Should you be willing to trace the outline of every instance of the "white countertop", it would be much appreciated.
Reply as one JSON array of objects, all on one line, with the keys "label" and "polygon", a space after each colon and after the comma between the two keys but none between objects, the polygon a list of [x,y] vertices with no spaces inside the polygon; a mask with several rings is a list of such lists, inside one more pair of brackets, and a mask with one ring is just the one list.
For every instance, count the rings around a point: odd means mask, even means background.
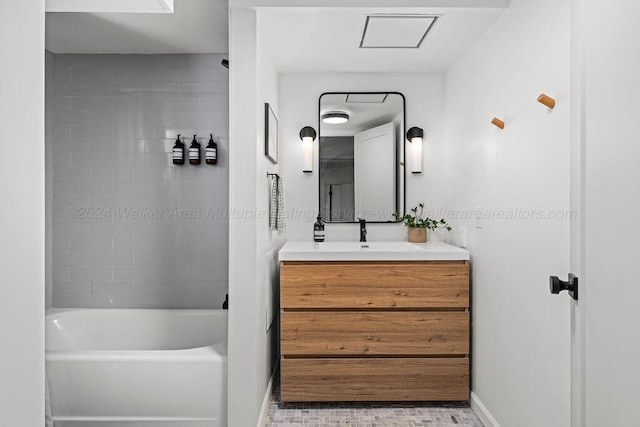
[{"label": "white countertop", "polygon": [[438,261],[469,260],[469,251],[440,241],[429,241],[425,243],[412,243],[404,241],[372,242],[361,243],[357,242],[328,242],[316,243],[312,241],[287,241],[279,252],[279,261]]}]

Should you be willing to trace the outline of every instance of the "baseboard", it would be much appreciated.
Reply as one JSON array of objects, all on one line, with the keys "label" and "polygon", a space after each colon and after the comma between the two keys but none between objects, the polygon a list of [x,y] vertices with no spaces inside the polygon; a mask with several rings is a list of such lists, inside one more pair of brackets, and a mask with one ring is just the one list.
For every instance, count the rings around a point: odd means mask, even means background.
[{"label": "baseboard", "polygon": [[266,423],[268,412],[272,394],[274,379],[278,371],[277,366],[274,368],[266,390],[261,409],[260,414],[257,425],[257,427],[264,427]]},{"label": "baseboard", "polygon": [[471,396],[470,403],[471,408],[474,412],[481,420],[485,427],[501,427],[486,407],[481,401],[475,393],[471,392]]}]

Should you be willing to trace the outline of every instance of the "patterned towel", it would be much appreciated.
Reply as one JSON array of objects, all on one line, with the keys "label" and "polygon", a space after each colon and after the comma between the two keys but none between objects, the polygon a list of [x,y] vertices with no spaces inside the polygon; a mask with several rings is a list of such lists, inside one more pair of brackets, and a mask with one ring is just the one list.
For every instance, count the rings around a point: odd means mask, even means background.
[{"label": "patterned towel", "polygon": [[284,212],[284,195],[282,178],[278,175],[272,175],[269,216],[269,224],[270,230],[277,231],[280,236],[286,233],[286,228]]}]

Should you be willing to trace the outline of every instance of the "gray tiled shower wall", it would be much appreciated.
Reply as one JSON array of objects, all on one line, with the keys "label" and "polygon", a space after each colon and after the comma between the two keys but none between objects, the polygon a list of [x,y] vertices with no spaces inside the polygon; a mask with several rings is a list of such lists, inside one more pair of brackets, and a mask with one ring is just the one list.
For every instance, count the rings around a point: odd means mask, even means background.
[{"label": "gray tiled shower wall", "polygon": [[[228,289],[228,70],[219,65],[224,54],[198,54],[194,55],[53,55],[53,76],[48,76],[50,101],[46,119],[50,125],[47,137],[49,210],[48,233],[51,254],[48,265],[53,307],[148,308],[219,308]],[[211,132],[218,145],[218,165],[172,165],[171,150],[179,132],[189,144],[195,133],[204,149]]]}]

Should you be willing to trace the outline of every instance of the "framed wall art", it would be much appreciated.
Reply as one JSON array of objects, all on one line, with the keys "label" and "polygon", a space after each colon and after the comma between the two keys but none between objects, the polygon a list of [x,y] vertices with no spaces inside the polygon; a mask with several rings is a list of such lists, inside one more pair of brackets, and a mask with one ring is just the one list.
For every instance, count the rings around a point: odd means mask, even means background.
[{"label": "framed wall art", "polygon": [[278,123],[277,118],[269,103],[265,103],[265,155],[272,163],[277,164],[278,162]]}]

